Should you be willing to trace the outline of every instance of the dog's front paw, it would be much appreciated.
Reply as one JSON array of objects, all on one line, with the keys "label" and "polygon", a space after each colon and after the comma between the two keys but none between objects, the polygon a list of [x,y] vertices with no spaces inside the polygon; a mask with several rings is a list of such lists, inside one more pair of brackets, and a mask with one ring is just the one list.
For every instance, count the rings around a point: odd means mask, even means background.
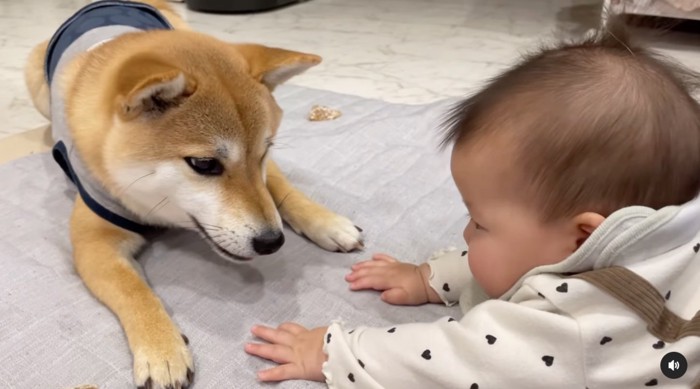
[{"label": "dog's front paw", "polygon": [[350,252],[355,250],[359,250],[364,248],[361,228],[357,227],[347,218],[332,212],[324,208],[320,207],[305,217],[303,221],[297,225],[292,225],[296,232],[305,236],[322,248],[331,251]]},{"label": "dog's front paw", "polygon": [[134,364],[134,375],[136,384],[139,389],[186,389],[193,383],[194,374],[193,359],[187,345],[187,338],[175,330],[155,333],[144,342],[133,346]]}]

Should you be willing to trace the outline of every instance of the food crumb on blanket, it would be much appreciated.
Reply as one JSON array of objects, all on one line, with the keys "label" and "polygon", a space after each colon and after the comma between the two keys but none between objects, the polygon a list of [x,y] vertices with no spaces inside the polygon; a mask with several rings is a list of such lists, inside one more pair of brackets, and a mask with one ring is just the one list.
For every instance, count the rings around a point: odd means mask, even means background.
[{"label": "food crumb on blanket", "polygon": [[341,116],[343,114],[339,110],[331,108],[326,106],[318,105],[314,105],[311,109],[308,116],[309,121],[322,121],[333,120]]}]

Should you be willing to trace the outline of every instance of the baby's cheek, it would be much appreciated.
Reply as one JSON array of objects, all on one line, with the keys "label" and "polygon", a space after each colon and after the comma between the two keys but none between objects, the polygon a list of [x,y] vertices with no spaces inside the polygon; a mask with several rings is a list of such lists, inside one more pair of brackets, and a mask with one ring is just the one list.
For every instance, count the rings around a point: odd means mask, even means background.
[{"label": "baby's cheek", "polygon": [[463,238],[466,244],[469,245],[470,243],[470,239],[471,229],[470,227],[472,223],[471,224],[471,219],[470,221],[464,229],[463,232]]},{"label": "baby's cheek", "polygon": [[490,295],[489,290],[492,290],[494,286],[495,276],[496,270],[491,266],[489,266],[489,262],[478,250],[470,249],[468,255],[468,263],[472,274],[477,283]]},{"label": "baby's cheek", "polygon": [[496,253],[492,253],[484,252],[470,248],[468,261],[470,269],[475,280],[488,295],[493,298],[498,298],[512,286],[512,273],[514,269],[510,269],[503,262]]}]

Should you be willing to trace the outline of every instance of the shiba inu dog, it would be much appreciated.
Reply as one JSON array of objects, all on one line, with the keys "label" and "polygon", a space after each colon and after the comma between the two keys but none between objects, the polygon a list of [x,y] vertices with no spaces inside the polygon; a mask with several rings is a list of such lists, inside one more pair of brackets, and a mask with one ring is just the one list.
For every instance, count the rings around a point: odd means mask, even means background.
[{"label": "shiba inu dog", "polygon": [[142,233],[153,226],[195,229],[221,256],[235,262],[277,251],[283,245],[282,220],[327,251],[351,251],[362,247],[361,230],[350,221],[313,202],[289,183],[268,155],[283,114],[271,94],[275,86],[319,63],[320,56],[251,44],[233,44],[191,31],[163,0],[139,2],[101,1],[87,5],[61,27],[51,40],[38,45],[31,53],[24,76],[36,108],[51,121],[55,141],[54,157],[79,190],[70,222],[70,233],[76,270],[92,293],[116,314],[126,334],[133,357],[136,386],[152,388],[186,388],[192,383],[194,367],[186,338],[180,332],[136,266],[132,255],[145,243]]}]

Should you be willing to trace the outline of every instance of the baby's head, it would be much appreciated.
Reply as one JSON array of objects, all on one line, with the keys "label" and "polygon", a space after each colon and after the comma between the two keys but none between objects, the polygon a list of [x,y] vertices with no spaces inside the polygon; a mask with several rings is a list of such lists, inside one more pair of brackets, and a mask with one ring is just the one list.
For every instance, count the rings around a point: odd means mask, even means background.
[{"label": "baby's head", "polygon": [[485,88],[453,108],[446,122],[444,144],[454,144],[451,163],[452,175],[472,218],[463,233],[469,247],[469,264],[474,277],[490,296],[497,297],[505,292],[524,274],[535,267],[560,262],[573,253],[610,214],[624,207],[638,205],[654,208],[685,203],[700,193],[700,106],[691,96],[692,73],[628,42],[624,30],[614,21],[595,37],[582,42],[539,51],[491,81]]}]

